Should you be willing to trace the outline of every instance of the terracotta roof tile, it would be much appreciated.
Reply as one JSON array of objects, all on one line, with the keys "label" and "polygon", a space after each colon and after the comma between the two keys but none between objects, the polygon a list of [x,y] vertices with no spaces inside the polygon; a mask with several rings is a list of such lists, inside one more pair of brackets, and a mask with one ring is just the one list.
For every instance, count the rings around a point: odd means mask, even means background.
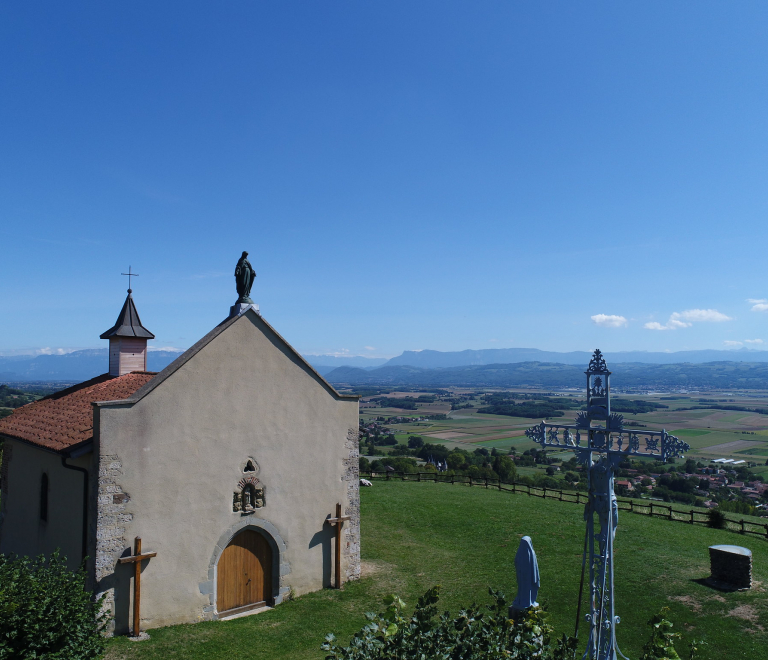
[{"label": "terracotta roof tile", "polygon": [[0,421],[0,434],[19,439],[56,451],[60,451],[91,439],[93,435],[93,402],[120,400],[128,398],[142,386],[153,378],[156,374],[148,372],[134,372],[118,377],[114,377],[106,374],[53,394],[17,409],[9,416]]}]

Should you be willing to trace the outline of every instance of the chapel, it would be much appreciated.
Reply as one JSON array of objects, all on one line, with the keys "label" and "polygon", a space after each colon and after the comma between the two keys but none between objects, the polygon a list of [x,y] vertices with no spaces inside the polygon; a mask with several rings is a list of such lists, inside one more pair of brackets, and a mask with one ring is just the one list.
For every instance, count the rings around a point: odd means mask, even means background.
[{"label": "chapel", "polygon": [[[338,393],[264,319],[250,297],[253,272],[244,252],[235,273],[239,298],[225,319],[160,373],[147,372],[147,343],[155,336],[142,325],[130,288],[115,325],[100,336],[110,341],[106,373],[27,405],[0,421],[3,455],[0,477],[0,553],[34,556],[60,549],[74,570],[84,559],[90,587],[97,595],[105,594],[114,633],[121,634],[167,625],[219,619],[279,603],[290,593],[299,595],[360,577],[358,434],[358,397]],[[137,575],[140,579],[140,629],[133,621]],[[135,560],[136,542],[150,558]]]}]

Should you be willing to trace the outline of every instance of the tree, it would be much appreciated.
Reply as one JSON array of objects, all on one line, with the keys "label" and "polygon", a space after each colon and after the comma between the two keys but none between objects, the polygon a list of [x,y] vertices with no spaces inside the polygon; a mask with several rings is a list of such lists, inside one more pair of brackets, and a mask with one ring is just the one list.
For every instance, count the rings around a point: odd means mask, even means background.
[{"label": "tree", "polygon": [[454,470],[461,469],[465,463],[465,457],[461,453],[453,452],[448,454],[447,458],[448,468]]},{"label": "tree", "polygon": [[424,439],[419,436],[409,436],[408,441],[408,447],[412,449],[418,449],[424,445]]},{"label": "tree", "polygon": [[513,460],[506,456],[498,455],[494,457],[493,465],[493,469],[502,481],[514,481],[516,477],[516,468]]}]

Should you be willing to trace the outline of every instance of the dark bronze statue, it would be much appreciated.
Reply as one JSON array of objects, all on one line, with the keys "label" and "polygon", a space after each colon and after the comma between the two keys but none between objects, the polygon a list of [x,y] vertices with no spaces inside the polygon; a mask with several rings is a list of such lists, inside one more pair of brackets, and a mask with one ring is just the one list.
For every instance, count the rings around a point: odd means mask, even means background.
[{"label": "dark bronze statue", "polygon": [[252,267],[247,258],[248,254],[245,250],[238,262],[234,273],[236,281],[236,289],[239,297],[236,304],[253,304],[250,294],[251,288],[256,275]]}]

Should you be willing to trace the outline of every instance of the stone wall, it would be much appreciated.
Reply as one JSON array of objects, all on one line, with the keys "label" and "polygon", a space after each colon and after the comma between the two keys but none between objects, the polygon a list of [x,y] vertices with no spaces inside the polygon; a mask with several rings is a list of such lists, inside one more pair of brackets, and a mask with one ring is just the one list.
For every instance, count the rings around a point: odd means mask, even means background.
[{"label": "stone wall", "polygon": [[110,578],[114,572],[118,557],[129,545],[125,537],[126,524],[133,519],[133,514],[126,510],[130,497],[117,482],[123,474],[122,464],[118,455],[104,455],[99,458],[97,497],[95,573],[99,595],[106,594],[104,608],[114,616],[114,587]]},{"label": "stone wall", "polygon": [[344,448],[348,451],[348,458],[343,461],[342,481],[347,483],[347,505],[342,514],[351,518],[343,527],[344,543],[342,550],[344,571],[343,582],[358,579],[361,571],[360,560],[360,506],[359,483],[359,428],[349,428]]}]

